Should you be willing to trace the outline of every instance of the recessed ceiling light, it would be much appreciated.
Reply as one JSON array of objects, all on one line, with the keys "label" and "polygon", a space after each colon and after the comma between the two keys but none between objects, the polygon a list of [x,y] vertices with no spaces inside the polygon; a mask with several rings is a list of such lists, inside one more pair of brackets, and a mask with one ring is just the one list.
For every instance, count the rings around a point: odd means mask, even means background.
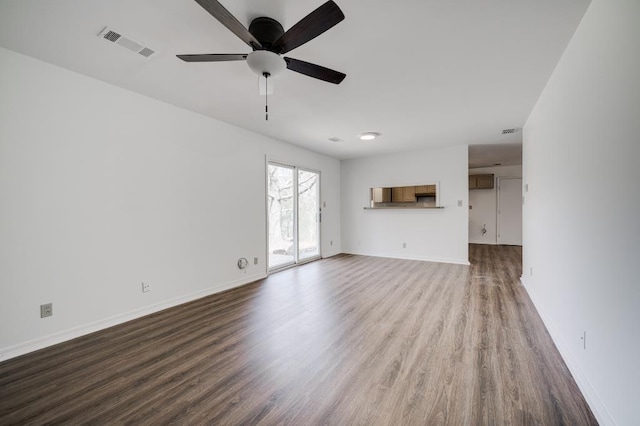
[{"label": "recessed ceiling light", "polygon": [[362,140],[372,140],[380,136],[380,133],[374,132],[364,132],[359,135],[359,138]]},{"label": "recessed ceiling light", "polygon": [[343,142],[343,140],[341,138],[337,137],[332,137],[328,138],[329,141],[334,142]]}]

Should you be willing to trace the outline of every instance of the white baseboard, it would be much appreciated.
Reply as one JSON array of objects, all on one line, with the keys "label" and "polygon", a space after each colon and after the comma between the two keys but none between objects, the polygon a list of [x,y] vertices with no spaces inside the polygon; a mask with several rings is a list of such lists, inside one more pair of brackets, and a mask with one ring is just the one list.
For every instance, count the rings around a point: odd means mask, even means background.
[{"label": "white baseboard", "polygon": [[489,241],[481,239],[469,239],[469,243],[472,244],[491,245],[497,245],[497,244],[496,240]]},{"label": "white baseboard", "polygon": [[414,260],[434,262],[441,263],[458,264],[467,266],[471,264],[468,260],[434,257],[412,256],[400,256],[396,254],[374,253],[363,252],[355,251],[345,251],[344,253],[348,254],[357,255],[390,258],[408,260]]},{"label": "white baseboard", "polygon": [[595,389],[573,356],[568,346],[562,338],[551,318],[547,314],[537,298],[531,278],[523,275],[520,279],[550,335],[583,395],[600,425],[606,426],[607,425],[615,426],[615,422]]},{"label": "white baseboard", "polygon": [[22,343],[6,348],[0,349],[0,362],[60,343],[98,331],[142,317],[153,313],[221,292],[253,282],[267,277],[265,273],[259,273],[236,280],[215,285],[204,290],[191,293],[166,301],[96,321]]},{"label": "white baseboard", "polygon": [[332,251],[330,252],[321,254],[323,259],[326,258],[332,257],[343,253],[340,251]]}]

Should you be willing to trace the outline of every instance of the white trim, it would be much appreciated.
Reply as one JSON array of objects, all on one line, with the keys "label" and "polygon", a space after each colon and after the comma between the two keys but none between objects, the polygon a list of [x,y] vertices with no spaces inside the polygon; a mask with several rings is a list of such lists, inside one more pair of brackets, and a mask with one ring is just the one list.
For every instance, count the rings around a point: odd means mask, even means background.
[{"label": "white trim", "polygon": [[300,190],[299,183],[299,170],[296,166],[293,169],[293,182],[292,186],[293,204],[293,244],[294,248],[293,252],[295,264],[299,264],[299,250],[300,252],[299,243],[300,245],[299,236],[299,194]]},{"label": "white trim", "polygon": [[323,254],[321,258],[324,259],[336,256],[345,253],[343,253],[339,251],[332,251],[325,254]]},{"label": "white trim", "polygon": [[367,256],[397,259],[410,260],[424,261],[440,263],[458,264],[468,266],[471,264],[468,260],[435,257],[415,256],[401,256],[394,254],[377,254],[364,252],[352,251],[347,251],[342,252],[346,254]]},{"label": "white trim", "polygon": [[616,424],[599,395],[584,372],[576,361],[571,352],[559,333],[557,328],[552,320],[545,311],[536,296],[532,280],[529,276],[521,275],[520,280],[542,320],[549,333],[584,397],[591,409],[599,424],[604,425],[614,425]]},{"label": "white trim", "polygon": [[[469,240],[469,244],[480,245],[498,245],[497,242],[488,242],[480,240]],[[496,235],[497,237],[497,234]]]},{"label": "white trim", "polygon": [[0,349],[0,360],[6,360],[57,344],[136,319],[160,311],[231,289],[263,279],[267,276],[264,272],[250,276],[246,276],[241,279],[215,285],[206,289],[191,293],[163,302],[141,308],[122,314],[117,315],[62,331],[46,336],[38,338],[6,348]]},{"label": "white trim", "polygon": [[265,233],[264,259],[265,269],[265,274],[269,274],[270,267],[269,262],[269,205],[268,201],[269,197],[269,163],[270,163],[268,155],[265,155],[264,174],[265,179],[264,186],[264,203],[265,225],[264,231]]}]

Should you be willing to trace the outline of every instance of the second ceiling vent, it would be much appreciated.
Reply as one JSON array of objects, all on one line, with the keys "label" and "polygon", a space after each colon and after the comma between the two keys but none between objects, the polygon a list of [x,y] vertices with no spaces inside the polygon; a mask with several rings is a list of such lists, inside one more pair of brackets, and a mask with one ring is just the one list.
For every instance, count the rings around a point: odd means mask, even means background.
[{"label": "second ceiling vent", "polygon": [[519,131],[519,128],[511,128],[509,129],[503,129],[502,132],[503,135],[507,134],[511,134],[516,133]]}]

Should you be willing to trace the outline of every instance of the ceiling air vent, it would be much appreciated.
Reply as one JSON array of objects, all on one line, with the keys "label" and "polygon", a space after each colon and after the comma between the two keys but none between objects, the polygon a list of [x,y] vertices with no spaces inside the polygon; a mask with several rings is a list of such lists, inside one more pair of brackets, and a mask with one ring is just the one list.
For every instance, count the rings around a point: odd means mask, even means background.
[{"label": "ceiling air vent", "polygon": [[503,129],[502,132],[503,135],[508,134],[510,134],[517,133],[519,129],[517,128],[511,128],[509,129]]},{"label": "ceiling air vent", "polygon": [[126,48],[145,57],[149,57],[156,52],[152,49],[134,41],[107,27],[105,27],[99,34],[98,36],[116,44]]},{"label": "ceiling air vent", "polygon": [[121,35],[117,33],[112,31],[108,31],[104,36],[104,38],[110,41],[115,42],[121,37]]}]

